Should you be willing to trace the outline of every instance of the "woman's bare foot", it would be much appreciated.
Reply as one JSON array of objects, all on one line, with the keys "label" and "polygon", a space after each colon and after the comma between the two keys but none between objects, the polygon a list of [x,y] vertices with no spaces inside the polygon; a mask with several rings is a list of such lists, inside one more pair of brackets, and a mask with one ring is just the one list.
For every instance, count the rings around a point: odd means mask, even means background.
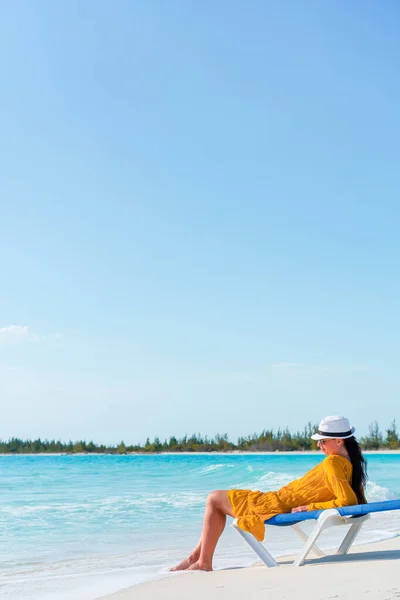
[{"label": "woman's bare foot", "polygon": [[196,561],[196,558],[189,556],[180,563],[177,565],[169,569],[170,572],[177,571],[186,570],[192,566]]},{"label": "woman's bare foot", "polygon": [[198,561],[195,561],[191,566],[186,569],[189,570],[193,570],[208,571],[212,571],[212,565]]}]

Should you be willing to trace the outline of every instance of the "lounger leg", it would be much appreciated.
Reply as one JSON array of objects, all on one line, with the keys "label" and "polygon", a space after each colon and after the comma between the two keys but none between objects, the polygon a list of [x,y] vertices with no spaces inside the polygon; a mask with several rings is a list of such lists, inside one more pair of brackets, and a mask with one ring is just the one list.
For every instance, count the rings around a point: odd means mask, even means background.
[{"label": "lounger leg", "polygon": [[328,509],[323,512],[318,519],[316,524],[311,534],[293,565],[297,567],[301,566],[304,562],[309,553],[313,548],[320,534],[323,530],[331,525],[335,524],[339,524],[341,522],[341,518],[338,513],[335,509]]},{"label": "lounger leg", "polygon": [[237,524],[235,520],[232,524],[232,526],[250,546],[257,555],[261,560],[267,567],[278,567],[279,565],[261,543],[251,534],[241,529]]},{"label": "lounger leg", "polygon": [[[307,535],[298,524],[295,524],[291,526],[300,538],[305,542],[307,542],[309,538]],[[315,544],[314,545],[312,549],[312,550],[318,557],[322,557],[325,556],[325,553],[321,551],[319,547]]]},{"label": "lounger leg", "polygon": [[309,553],[312,549],[322,530],[318,523],[317,524],[312,534],[307,541],[296,560],[294,561],[293,566],[297,567],[301,566],[304,562]]},{"label": "lounger leg", "polygon": [[336,554],[341,555],[347,554],[347,553],[351,546],[354,540],[358,534],[363,524],[363,519],[361,522],[353,523],[350,528],[345,537],[338,550]]}]

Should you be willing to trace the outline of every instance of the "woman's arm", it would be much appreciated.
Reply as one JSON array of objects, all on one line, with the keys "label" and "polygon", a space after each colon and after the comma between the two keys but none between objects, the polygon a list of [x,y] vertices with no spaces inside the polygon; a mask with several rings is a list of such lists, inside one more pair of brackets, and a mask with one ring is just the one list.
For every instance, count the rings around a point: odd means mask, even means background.
[{"label": "woman's arm", "polygon": [[325,473],[328,485],[331,489],[335,499],[324,502],[318,502],[308,505],[307,510],[320,510],[345,506],[349,506],[358,504],[358,500],[356,495],[347,479],[345,468],[342,461],[337,459],[334,455],[325,460]]},{"label": "woman's arm", "polygon": [[306,512],[308,510],[309,506],[310,505],[301,505],[303,506],[299,506],[292,509],[291,510],[292,513],[301,512]]}]

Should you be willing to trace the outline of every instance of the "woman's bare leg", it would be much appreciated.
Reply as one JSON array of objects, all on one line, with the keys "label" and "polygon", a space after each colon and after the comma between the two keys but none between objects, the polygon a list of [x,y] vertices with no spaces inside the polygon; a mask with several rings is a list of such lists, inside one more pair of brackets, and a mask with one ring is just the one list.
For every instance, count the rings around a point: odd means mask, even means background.
[{"label": "woman's bare leg", "polygon": [[218,540],[224,529],[226,521],[226,514],[233,517],[232,508],[228,498],[228,494],[226,490],[219,490],[213,492],[208,496],[204,518],[202,534],[199,542],[194,551],[183,561],[171,570],[212,570],[212,559]]}]

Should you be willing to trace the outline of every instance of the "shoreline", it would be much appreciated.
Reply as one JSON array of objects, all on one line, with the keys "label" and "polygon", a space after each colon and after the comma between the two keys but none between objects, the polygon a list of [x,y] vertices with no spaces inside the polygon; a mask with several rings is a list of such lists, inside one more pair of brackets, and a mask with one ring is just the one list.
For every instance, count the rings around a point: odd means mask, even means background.
[{"label": "shoreline", "polygon": [[95,600],[177,600],[202,600],[206,597],[211,600],[224,600],[228,597],[232,600],[242,600],[244,596],[265,597],[269,590],[273,594],[274,600],[328,600],[334,598],[345,600],[362,600],[367,593],[369,600],[398,600],[400,596],[400,583],[398,572],[400,561],[400,532],[396,531],[395,536],[382,541],[363,544],[353,547],[347,555],[328,554],[320,559],[308,559],[306,564],[298,568],[292,567],[290,563],[295,556],[286,556],[276,557],[281,568],[267,568],[259,562],[250,567],[233,567],[209,572],[181,572],[136,585],[96,598]]},{"label": "shoreline", "polygon": [[[200,452],[154,452],[150,453],[138,452],[128,452],[123,454],[111,453],[51,453],[0,453],[0,457],[4,456],[8,457],[35,456],[47,456],[72,457],[81,456],[108,456],[112,457],[133,456],[210,456],[262,456],[266,455],[277,456],[281,455],[286,456],[297,455],[302,456],[322,454],[320,450],[315,450],[299,451],[228,451],[220,452],[216,451]],[[400,454],[400,448],[398,449],[366,450],[362,452],[365,455],[371,455]]]},{"label": "shoreline", "polygon": [[[212,451],[206,452],[127,452],[123,454],[118,454],[111,452],[77,452],[73,453],[57,452],[8,452],[0,453],[0,457],[5,456],[61,456],[65,457],[82,456],[115,456],[119,457],[124,456],[266,456],[313,456],[321,453],[321,450],[258,450],[255,452],[243,450],[228,450],[225,452]],[[380,450],[363,450],[363,454],[400,454],[400,448],[392,449],[389,448]]]}]

